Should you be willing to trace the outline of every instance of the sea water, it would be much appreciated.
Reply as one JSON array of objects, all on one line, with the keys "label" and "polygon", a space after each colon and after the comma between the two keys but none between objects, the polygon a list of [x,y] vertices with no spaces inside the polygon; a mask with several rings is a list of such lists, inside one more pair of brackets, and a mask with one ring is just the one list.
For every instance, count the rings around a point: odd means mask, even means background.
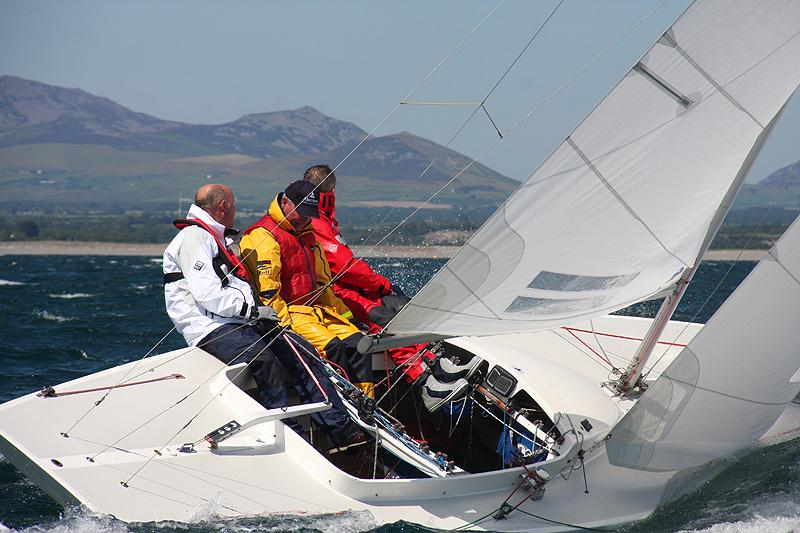
[{"label": "sea water", "polygon": [[[110,257],[2,256],[0,264],[0,402],[97,371],[141,358],[173,328],[164,310],[160,259],[144,257]],[[800,440],[756,449],[716,466],[713,477],[689,494],[658,510],[650,519],[626,527],[624,531],[786,532],[800,529]],[[57,532],[77,531],[96,532],[152,531],[157,532],[232,531],[253,532],[314,531],[337,532],[378,531],[382,533],[421,532],[430,530],[403,522],[377,527],[368,513],[350,512],[323,516],[251,518],[233,521],[216,519],[212,507],[199,515],[196,523],[127,524],[79,509],[63,509],[25,478],[0,456],[0,531]],[[705,322],[755,265],[748,262],[704,262],[676,313],[676,319]],[[416,292],[445,261],[433,259],[370,259],[374,267],[400,285],[410,295]],[[161,353],[184,346],[182,338],[174,331],[158,344],[153,353]],[[641,304],[624,312],[641,316],[652,316],[657,304]]]}]

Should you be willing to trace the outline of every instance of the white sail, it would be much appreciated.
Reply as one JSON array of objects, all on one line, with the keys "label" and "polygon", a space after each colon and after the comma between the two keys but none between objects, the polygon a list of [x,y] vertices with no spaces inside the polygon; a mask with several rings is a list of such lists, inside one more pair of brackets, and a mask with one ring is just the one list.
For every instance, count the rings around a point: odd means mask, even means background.
[{"label": "white sail", "polygon": [[714,0],[692,5],[607,96],[387,327],[389,334],[485,335],[546,329],[610,312],[653,296],[670,286],[683,270],[694,263],[714,214],[759,136],[795,90],[800,79],[800,3],[792,0],[744,1]]},{"label": "white sail", "polygon": [[771,426],[800,390],[800,329],[796,326],[800,312],[800,223],[795,222],[763,261],[757,267],[612,431],[606,446],[610,462],[614,465],[653,471],[672,471],[699,465],[752,444]]}]

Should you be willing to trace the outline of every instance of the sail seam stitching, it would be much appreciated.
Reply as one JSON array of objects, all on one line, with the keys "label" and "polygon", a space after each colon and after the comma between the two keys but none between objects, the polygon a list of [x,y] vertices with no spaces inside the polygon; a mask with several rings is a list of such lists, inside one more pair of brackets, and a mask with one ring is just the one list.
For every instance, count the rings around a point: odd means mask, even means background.
[{"label": "sail seam stitching", "polygon": [[682,56],[704,77],[727,99],[737,108],[747,115],[763,130],[766,126],[763,124],[754,116],[739,102],[728,92],[702,67],[677,43],[675,43],[675,47]]},{"label": "sail seam stitching", "polygon": [[[794,397],[794,393],[791,398],[782,402],[769,402],[746,398],[715,390],[685,381],[671,376],[666,373],[662,373],[662,377],[666,379],[693,388],[691,389],[700,390],[732,399],[754,404],[769,406],[782,406],[787,404]],[[699,360],[698,355],[690,348],[688,347],[684,349]]]},{"label": "sail seam stitching", "polygon": [[584,153],[580,149],[573,140],[571,136],[566,138],[567,143],[574,149],[577,154],[597,177],[601,182],[612,194],[634,219],[638,221],[665,251],[687,268],[690,266],[680,258],[667,247],[647,224],[633,209],[616,190]]},{"label": "sail seam stitching", "polygon": [[767,254],[772,257],[775,261],[795,283],[800,286],[800,281],[780,260],[774,252],[775,248],[773,247]]},{"label": "sail seam stitching", "polygon": [[[498,320],[502,320],[502,319],[480,296],[451,269],[445,265],[444,269],[445,269],[451,273],[454,279],[455,279],[479,302],[486,308],[488,312],[492,314]],[[463,248],[467,248],[466,244]],[[477,250],[477,248],[472,247],[472,248]]]}]

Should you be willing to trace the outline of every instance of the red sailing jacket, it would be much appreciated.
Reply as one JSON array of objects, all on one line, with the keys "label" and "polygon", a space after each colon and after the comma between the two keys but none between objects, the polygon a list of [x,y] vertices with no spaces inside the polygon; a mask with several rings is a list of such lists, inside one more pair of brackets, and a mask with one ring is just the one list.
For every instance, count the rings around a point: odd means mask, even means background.
[{"label": "red sailing jacket", "polygon": [[311,220],[317,239],[322,247],[335,279],[334,292],[347,306],[358,320],[369,323],[368,311],[381,304],[381,297],[391,293],[391,285],[388,279],[375,272],[366,262],[355,257],[340,233],[338,222],[335,218],[335,197],[333,192],[320,193],[319,212],[320,218]]}]

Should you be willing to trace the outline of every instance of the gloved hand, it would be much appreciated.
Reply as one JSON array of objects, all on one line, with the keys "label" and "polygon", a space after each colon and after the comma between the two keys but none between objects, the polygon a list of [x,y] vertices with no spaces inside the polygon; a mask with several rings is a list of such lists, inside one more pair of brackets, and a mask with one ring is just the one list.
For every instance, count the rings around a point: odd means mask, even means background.
[{"label": "gloved hand", "polygon": [[390,284],[392,293],[399,296],[406,297],[405,293],[403,291],[399,286],[395,284]]},{"label": "gloved hand", "polygon": [[250,320],[265,320],[277,322],[280,320],[277,314],[274,309],[268,306],[259,306],[255,307],[252,307],[250,313]]}]

